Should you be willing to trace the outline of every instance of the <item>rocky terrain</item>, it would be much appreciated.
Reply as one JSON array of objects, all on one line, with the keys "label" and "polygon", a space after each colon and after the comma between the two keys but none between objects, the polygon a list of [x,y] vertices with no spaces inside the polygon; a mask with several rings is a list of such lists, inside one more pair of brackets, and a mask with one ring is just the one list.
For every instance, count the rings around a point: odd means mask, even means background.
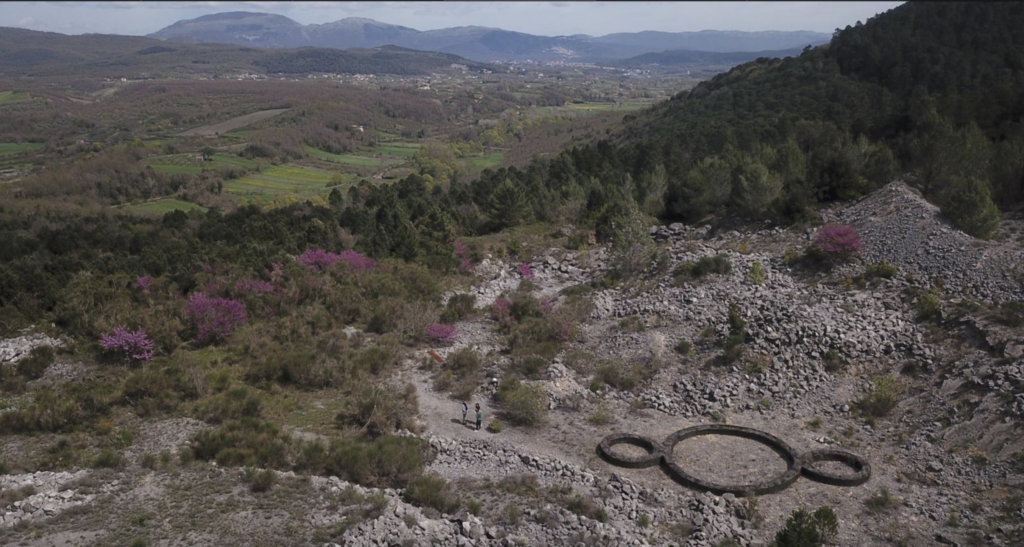
[{"label": "rocky terrain", "polygon": [[[1024,255],[1018,222],[1005,222],[1003,238],[980,243],[946,224],[935,208],[898,181],[859,202],[824,212],[825,221],[855,225],[865,243],[858,259],[826,272],[807,270],[791,259],[813,238],[813,229],[718,230],[710,226],[663,225],[650,230],[667,263],[642,285],[598,286],[587,295],[593,305],[591,315],[536,381],[549,398],[546,423],[533,428],[507,426],[498,434],[461,425],[458,402],[436,389],[421,363],[430,349],[441,359],[470,346],[485,356],[484,372],[471,400],[484,408],[484,424],[503,414],[491,379],[504,377],[513,363],[494,321],[484,313],[457,323],[458,337],[450,347],[418,348],[401,373],[417,387],[423,438],[432,446],[428,470],[450,481],[465,503],[452,513],[412,505],[398,490],[361,488],[336,478],[279,473],[278,486],[264,497],[244,487],[241,470],[209,464],[142,466],[144,455],[180,449],[205,424],[187,418],[141,422],[122,470],[78,470],[0,475],[0,543],[24,545],[99,545],[128,539],[144,528],[153,545],[215,545],[225,537],[245,537],[253,545],[743,545],[768,545],[794,510],[831,506],[840,520],[835,545],[1019,545],[1024,535],[1024,331],[998,323],[992,312],[1000,302],[1024,299]],[[658,467],[627,470],[600,459],[595,447],[608,434],[626,432],[661,439],[686,426],[717,422],[753,427],[779,437],[801,452],[826,447],[849,449],[872,463],[872,479],[857,487],[831,486],[801,478],[783,492],[752,498],[698,492],[675,483]],[[708,480],[743,482],[762,480],[785,468],[778,456],[753,441],[713,436],[684,441],[675,448],[674,459]],[[548,249],[531,260],[534,296],[562,303],[567,289],[597,280],[609,268],[607,248],[583,250]],[[522,282],[517,265],[492,257],[476,267],[478,284],[455,291],[475,294],[477,308],[487,308]],[[630,389],[596,381],[598,363],[648,367],[651,376]],[[732,271],[677,282],[674,267],[718,254],[728,259]],[[898,398],[886,415],[872,417],[863,409],[865,397],[880,390],[885,376],[899,385]],[[36,346],[60,341],[28,335],[0,342],[0,361],[9,366]],[[720,341],[730,334],[729,309],[739,310],[745,323],[744,353],[727,359]],[[939,276],[943,287],[938,317],[921,319],[918,302]],[[45,439],[13,438],[0,449],[3,458],[36,450]],[[895,266],[896,274],[859,283],[851,280],[881,260]],[[764,283],[753,284],[747,276],[756,261],[765,269]],[[342,532],[308,540],[310,530],[329,529]],[[50,373],[54,381],[69,381],[74,375]],[[75,368],[58,360],[58,372]],[[355,513],[357,524],[340,528]]]}]

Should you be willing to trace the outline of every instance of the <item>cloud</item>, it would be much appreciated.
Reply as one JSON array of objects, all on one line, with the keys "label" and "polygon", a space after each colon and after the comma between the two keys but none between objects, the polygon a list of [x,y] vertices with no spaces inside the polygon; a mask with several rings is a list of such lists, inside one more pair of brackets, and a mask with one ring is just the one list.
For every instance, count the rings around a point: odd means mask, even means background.
[{"label": "cloud", "polygon": [[35,24],[35,19],[31,17],[26,17],[21,19],[20,19],[17,24],[22,27],[29,27]]}]

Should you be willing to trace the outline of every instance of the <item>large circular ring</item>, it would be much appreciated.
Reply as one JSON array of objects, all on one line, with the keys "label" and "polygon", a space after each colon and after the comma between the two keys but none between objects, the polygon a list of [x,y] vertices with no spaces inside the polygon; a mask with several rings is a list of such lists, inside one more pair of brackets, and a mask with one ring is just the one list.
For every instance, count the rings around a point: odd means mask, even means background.
[{"label": "large circular ring", "polygon": [[[802,474],[810,479],[827,484],[838,486],[857,486],[863,484],[869,480],[871,475],[871,468],[869,463],[863,458],[853,453],[841,450],[832,450],[825,449],[806,452],[802,457]],[[831,461],[840,462],[853,469],[854,475],[841,475],[813,468],[813,463],[821,461]]]},{"label": "large circular ring", "polygon": [[[762,495],[781,491],[798,479],[801,473],[802,461],[798,454],[786,443],[777,437],[754,429],[734,425],[716,424],[705,424],[682,429],[671,435],[663,442],[664,460],[668,474],[685,485],[702,489],[719,495],[729,493],[737,496],[754,495]],[[749,484],[722,484],[700,479],[686,472],[674,461],[673,450],[675,445],[687,439],[705,435],[723,435],[739,437],[755,441],[767,446],[781,456],[787,463],[786,471],[768,480]]]},{"label": "large circular ring", "polygon": [[[599,445],[599,453],[611,463],[624,467],[633,468],[644,468],[656,465],[663,458],[663,449],[661,444],[647,437],[630,434],[623,433],[606,436]],[[619,444],[627,444],[640,447],[647,451],[647,454],[639,456],[628,456],[614,453],[611,448]]]}]

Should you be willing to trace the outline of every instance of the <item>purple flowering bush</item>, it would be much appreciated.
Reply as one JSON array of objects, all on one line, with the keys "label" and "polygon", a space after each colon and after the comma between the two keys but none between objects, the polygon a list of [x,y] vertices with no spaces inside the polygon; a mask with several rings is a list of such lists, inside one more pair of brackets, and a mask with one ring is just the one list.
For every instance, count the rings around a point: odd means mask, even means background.
[{"label": "purple flowering bush", "polygon": [[142,328],[132,332],[123,327],[115,327],[111,333],[101,335],[100,344],[105,352],[112,353],[119,353],[127,364],[135,364],[152,360],[155,354],[153,343]]},{"label": "purple flowering bush", "polygon": [[494,301],[491,307],[492,315],[494,319],[500,322],[508,320],[510,316],[511,306],[511,301],[503,297],[500,297]]},{"label": "purple flowering bush", "polygon": [[453,246],[453,251],[456,256],[462,258],[466,258],[466,254],[468,251],[468,247],[459,239],[455,239]]},{"label": "purple flowering bush", "polygon": [[376,261],[356,251],[350,250],[346,250],[339,254],[326,251],[322,249],[309,249],[298,257],[298,261],[310,269],[316,271],[322,271],[339,260],[345,262],[349,268],[355,271],[372,270],[376,268]]},{"label": "purple flowering bush", "polygon": [[844,259],[862,251],[863,245],[858,233],[852,226],[844,225],[831,225],[822,227],[818,230],[811,247],[816,252],[828,258]]},{"label": "purple flowering bush", "polygon": [[529,263],[519,263],[518,269],[519,273],[523,279],[534,280],[535,276]]},{"label": "purple flowering bush", "polygon": [[153,277],[149,275],[138,276],[136,280],[135,287],[144,291],[147,291],[153,280]]},{"label": "purple flowering bush", "polygon": [[436,344],[446,346],[451,345],[455,341],[457,334],[456,328],[450,325],[438,323],[428,325],[425,329],[424,334],[429,341]]},{"label": "purple flowering bush", "polygon": [[248,319],[244,304],[236,300],[224,298],[212,298],[198,291],[190,296],[186,310],[186,314],[193,323],[197,332],[197,340],[201,342],[223,340],[233,332],[236,328],[245,324]]}]

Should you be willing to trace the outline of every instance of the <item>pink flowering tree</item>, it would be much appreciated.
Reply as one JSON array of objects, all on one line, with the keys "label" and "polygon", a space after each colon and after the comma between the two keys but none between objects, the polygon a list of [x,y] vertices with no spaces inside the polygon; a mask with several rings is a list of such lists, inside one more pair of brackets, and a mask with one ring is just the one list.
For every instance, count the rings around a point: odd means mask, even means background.
[{"label": "pink flowering tree", "polygon": [[453,344],[457,336],[457,330],[451,325],[435,323],[427,326],[424,332],[427,339],[431,342],[439,345],[446,346]]},{"label": "pink flowering tree", "polygon": [[532,280],[536,278],[529,263],[519,263],[518,270],[520,275],[523,279]]},{"label": "pink flowering tree", "polygon": [[338,261],[344,261],[349,268],[355,271],[372,270],[376,268],[376,262],[372,259],[356,251],[350,250],[346,250],[339,254],[326,251],[322,249],[311,249],[306,251],[298,257],[298,261],[311,270],[318,271],[323,271],[331,265]]},{"label": "pink flowering tree", "polygon": [[462,258],[466,258],[468,251],[468,247],[459,239],[455,239],[453,246],[453,251],[456,256]]},{"label": "pink flowering tree", "polygon": [[224,298],[212,298],[198,291],[190,296],[186,310],[186,314],[193,323],[197,332],[197,341],[206,342],[223,340],[233,332],[236,328],[245,324],[248,319],[244,304],[236,300]]},{"label": "pink flowering tree", "polygon": [[130,331],[123,327],[115,327],[111,333],[101,335],[100,344],[105,352],[119,354],[126,363],[133,365],[152,360],[155,354],[153,343],[141,327],[135,331]]},{"label": "pink flowering tree", "polygon": [[153,280],[153,277],[149,275],[145,275],[141,276],[138,276],[135,284],[135,288],[139,289],[145,292],[147,292]]},{"label": "pink flowering tree", "polygon": [[347,250],[340,253],[339,257],[347,264],[350,269],[355,271],[374,270],[377,265],[375,260],[353,250]]},{"label": "pink flowering tree", "polygon": [[511,301],[503,297],[498,297],[493,303],[491,307],[492,317],[499,322],[505,322],[511,317]]},{"label": "pink flowering tree", "polygon": [[845,260],[853,255],[860,253],[863,249],[863,244],[857,232],[852,226],[844,225],[829,225],[818,229],[811,247],[813,250],[829,259]]}]

